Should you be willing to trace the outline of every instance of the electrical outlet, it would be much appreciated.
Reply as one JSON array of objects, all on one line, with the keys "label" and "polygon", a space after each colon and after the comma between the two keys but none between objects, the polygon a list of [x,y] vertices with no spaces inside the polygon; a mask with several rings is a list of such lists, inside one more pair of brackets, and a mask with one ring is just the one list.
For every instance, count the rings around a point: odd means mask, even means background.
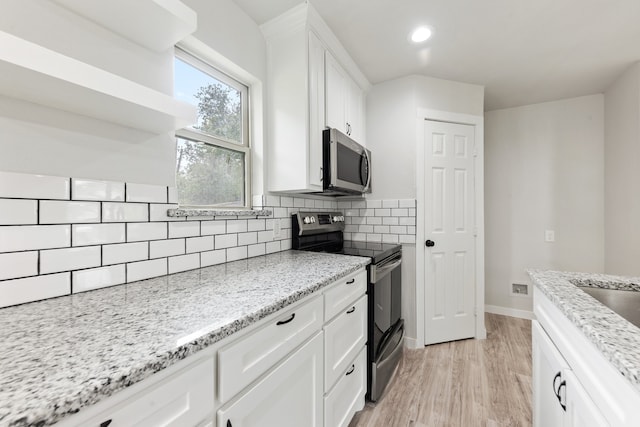
[{"label": "electrical outlet", "polygon": [[280,219],[274,219],[273,222],[273,235],[274,239],[276,238],[280,238],[281,236],[281,226]]},{"label": "electrical outlet", "polygon": [[522,296],[527,296],[529,293],[527,284],[523,284],[513,283],[511,293],[515,295]]},{"label": "electrical outlet", "polygon": [[545,242],[554,242],[555,240],[555,234],[554,230],[545,230]]}]

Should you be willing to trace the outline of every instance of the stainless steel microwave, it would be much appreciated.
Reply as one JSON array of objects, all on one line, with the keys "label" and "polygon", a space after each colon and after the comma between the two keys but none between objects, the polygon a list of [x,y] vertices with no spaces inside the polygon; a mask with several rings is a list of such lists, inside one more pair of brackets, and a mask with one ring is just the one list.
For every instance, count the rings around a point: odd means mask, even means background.
[{"label": "stainless steel microwave", "polygon": [[323,130],[323,193],[330,195],[356,195],[371,192],[371,152],[341,132],[333,128]]}]

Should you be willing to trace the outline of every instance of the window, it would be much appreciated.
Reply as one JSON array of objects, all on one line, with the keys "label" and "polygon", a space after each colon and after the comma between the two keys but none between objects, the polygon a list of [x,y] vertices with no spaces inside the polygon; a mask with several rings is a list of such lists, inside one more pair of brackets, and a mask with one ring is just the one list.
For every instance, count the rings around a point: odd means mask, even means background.
[{"label": "window", "polygon": [[179,202],[181,207],[222,208],[248,208],[250,197],[250,155],[248,115],[248,90],[246,86],[182,50],[176,49],[174,64],[174,93],[176,98],[196,106],[198,111],[198,120],[196,124],[177,132],[176,177]]}]

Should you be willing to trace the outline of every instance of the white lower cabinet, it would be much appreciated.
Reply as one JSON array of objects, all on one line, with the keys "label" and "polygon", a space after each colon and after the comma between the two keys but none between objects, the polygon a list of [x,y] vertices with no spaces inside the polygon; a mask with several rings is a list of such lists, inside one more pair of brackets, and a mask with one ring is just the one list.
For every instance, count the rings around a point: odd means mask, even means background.
[{"label": "white lower cabinet", "polygon": [[564,358],[547,334],[535,319],[532,324],[533,380],[533,427],[548,427],[552,426],[573,427],[604,427],[609,425]]},{"label": "white lower cabinet", "polygon": [[342,375],[335,386],[326,396],[324,402],[324,418],[326,427],[339,427],[348,426],[355,413],[364,407],[364,396],[366,392],[367,381],[366,364],[366,349],[362,348],[359,354],[354,361]]},{"label": "white lower cabinet", "polygon": [[312,339],[279,364],[276,368],[230,402],[224,405],[217,413],[218,427],[247,427],[251,426],[262,427],[301,427],[319,427],[323,425],[323,383],[322,379],[323,373],[323,334],[320,332]]},{"label": "white lower cabinet", "polygon": [[125,403],[111,408],[82,425],[119,427],[124,426],[150,427],[165,426],[196,426],[211,414],[213,408],[214,396],[213,384],[215,383],[213,359],[207,359],[194,366],[173,375],[166,380],[130,399]]}]

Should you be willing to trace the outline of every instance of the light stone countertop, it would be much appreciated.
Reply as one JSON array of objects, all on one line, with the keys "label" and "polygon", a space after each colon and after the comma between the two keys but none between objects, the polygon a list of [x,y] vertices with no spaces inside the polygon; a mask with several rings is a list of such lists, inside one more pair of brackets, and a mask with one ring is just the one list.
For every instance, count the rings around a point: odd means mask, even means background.
[{"label": "light stone countertop", "polygon": [[0,426],[50,425],[85,406],[93,404],[214,343],[319,290],[337,280],[369,264],[369,258],[340,255],[293,251],[278,253],[161,277],[9,308],[0,309]]},{"label": "light stone countertop", "polygon": [[640,278],[598,274],[532,270],[527,271],[534,283],[568,319],[580,329],[583,333],[633,386],[640,391],[640,329],[617,314],[594,298],[579,289],[576,285],[603,288],[640,291]]}]

